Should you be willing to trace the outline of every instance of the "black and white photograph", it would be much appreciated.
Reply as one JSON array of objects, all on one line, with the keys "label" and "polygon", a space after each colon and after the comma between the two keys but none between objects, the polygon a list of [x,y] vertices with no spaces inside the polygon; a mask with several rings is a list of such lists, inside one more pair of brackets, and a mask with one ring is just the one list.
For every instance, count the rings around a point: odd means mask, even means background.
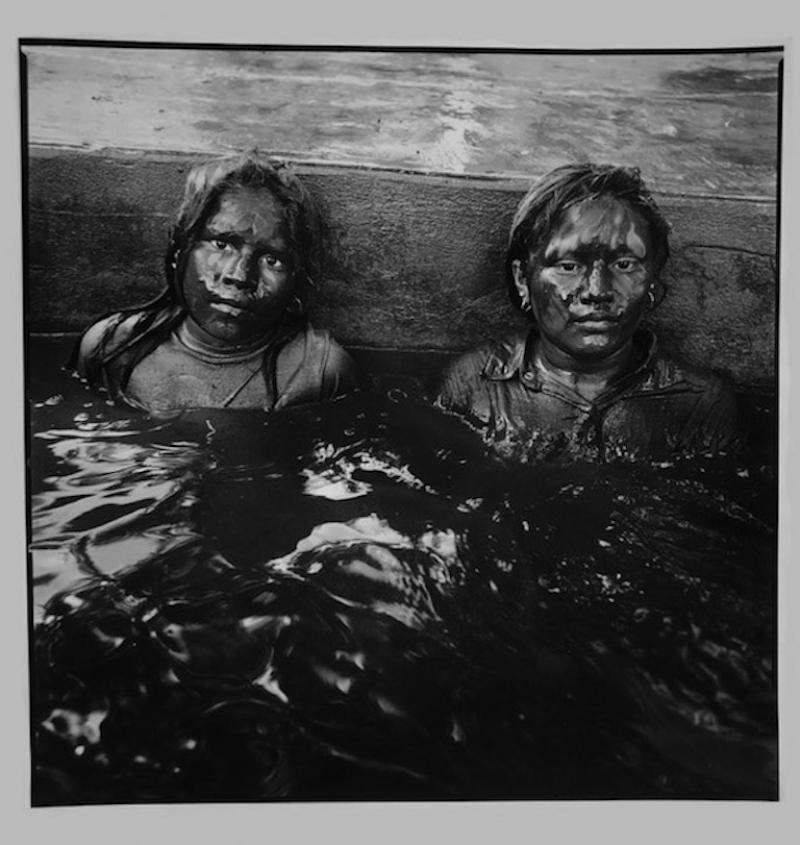
[{"label": "black and white photograph", "polygon": [[247,44],[26,37],[18,39],[21,137],[31,807],[254,802],[776,801],[780,798],[778,692],[778,341],[781,217],[785,48],[779,43],[660,49],[599,49],[277,44],[254,29]]}]

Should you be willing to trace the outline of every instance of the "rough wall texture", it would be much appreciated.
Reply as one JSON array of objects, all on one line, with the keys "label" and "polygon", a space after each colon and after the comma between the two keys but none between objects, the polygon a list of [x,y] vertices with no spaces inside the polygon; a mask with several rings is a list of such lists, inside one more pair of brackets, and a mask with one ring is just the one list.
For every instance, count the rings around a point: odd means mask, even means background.
[{"label": "rough wall texture", "polygon": [[[322,205],[327,223],[327,267],[314,310],[314,323],[330,328],[346,345],[360,349],[449,352],[465,349],[524,320],[508,303],[502,271],[505,241],[514,209],[527,187],[526,181],[427,176],[360,168],[303,166],[297,168]],[[197,158],[190,155],[91,153],[63,149],[31,148],[28,172],[28,218],[27,322],[30,332],[76,332],[102,313],[145,300],[160,289],[167,230],[181,194],[185,172]],[[775,204],[766,200],[657,195],[658,202],[673,225],[672,258],[664,277],[670,293],[651,319],[667,347],[696,364],[717,369],[751,390],[773,390],[775,366],[776,244]],[[418,359],[439,362],[440,354]],[[375,361],[387,362],[387,354],[378,354]]]}]

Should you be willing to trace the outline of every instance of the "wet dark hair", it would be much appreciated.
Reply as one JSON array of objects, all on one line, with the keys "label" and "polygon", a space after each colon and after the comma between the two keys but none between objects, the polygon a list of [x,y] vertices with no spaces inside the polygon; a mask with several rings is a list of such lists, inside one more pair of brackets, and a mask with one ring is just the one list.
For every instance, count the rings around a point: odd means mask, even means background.
[{"label": "wet dark hair", "polygon": [[[241,187],[267,188],[284,211],[294,285],[294,298],[285,313],[285,318],[265,354],[265,372],[272,372],[272,365],[282,345],[290,339],[306,321],[311,291],[322,274],[322,226],[316,203],[298,178],[286,164],[269,159],[255,149],[241,154],[214,159],[194,166],[187,175],[183,197],[175,223],[171,230],[164,263],[166,287],[158,296],[144,304],[113,312],[100,340],[83,363],[87,380],[92,385],[106,389],[114,399],[120,396],[135,365],[167,339],[188,314],[182,288],[182,281],[188,259],[209,217],[218,210],[221,197],[228,191]],[[120,325],[130,318],[135,318],[122,339],[116,336]],[[66,367],[73,371],[78,367],[79,343]]]},{"label": "wet dark hair", "polygon": [[647,224],[652,247],[655,276],[657,280],[669,256],[668,234],[670,228],[641,177],[639,169],[587,162],[561,166],[549,172],[534,184],[520,203],[512,222],[505,262],[506,278],[512,303],[522,311],[522,303],[514,281],[512,265],[515,260],[526,263],[531,255],[544,248],[561,222],[565,211],[576,204],[605,195],[627,202],[641,214]]}]

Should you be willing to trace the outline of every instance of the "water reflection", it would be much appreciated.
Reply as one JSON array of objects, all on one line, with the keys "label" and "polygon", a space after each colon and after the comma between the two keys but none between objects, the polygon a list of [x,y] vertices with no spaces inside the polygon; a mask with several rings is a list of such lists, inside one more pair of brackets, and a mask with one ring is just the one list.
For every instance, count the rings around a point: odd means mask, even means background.
[{"label": "water reflection", "polygon": [[134,801],[500,797],[770,797],[775,795],[774,552],[769,468],[756,462],[731,466],[702,459],[653,466],[579,464],[528,468],[503,466],[462,423],[422,404],[364,396],[274,415],[220,411],[159,420],[93,407],[77,422],[70,402],[33,409],[32,488],[34,603],[38,611],[34,642],[35,804]]}]

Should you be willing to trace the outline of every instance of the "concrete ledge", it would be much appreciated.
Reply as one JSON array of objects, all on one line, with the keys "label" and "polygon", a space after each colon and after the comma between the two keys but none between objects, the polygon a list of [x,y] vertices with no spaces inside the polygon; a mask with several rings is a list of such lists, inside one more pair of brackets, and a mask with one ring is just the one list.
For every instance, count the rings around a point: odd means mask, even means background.
[{"label": "concrete ledge", "polygon": [[[446,356],[525,322],[508,302],[502,272],[505,241],[515,207],[528,186],[528,180],[430,176],[369,168],[304,165],[296,168],[320,202],[327,224],[327,269],[313,313],[314,323],[330,328],[345,345],[365,349],[420,353],[421,368],[437,366]],[[148,299],[162,287],[162,262],[167,230],[180,198],[185,171],[198,159],[198,155],[112,151],[85,152],[67,148],[33,147],[29,150],[27,238],[26,323],[30,332],[76,332],[104,312]],[[776,214],[774,202],[742,198],[661,194],[656,198],[673,227],[673,256],[664,278],[670,294],[651,320],[668,348],[695,364],[716,369],[750,390],[775,390]]]}]

